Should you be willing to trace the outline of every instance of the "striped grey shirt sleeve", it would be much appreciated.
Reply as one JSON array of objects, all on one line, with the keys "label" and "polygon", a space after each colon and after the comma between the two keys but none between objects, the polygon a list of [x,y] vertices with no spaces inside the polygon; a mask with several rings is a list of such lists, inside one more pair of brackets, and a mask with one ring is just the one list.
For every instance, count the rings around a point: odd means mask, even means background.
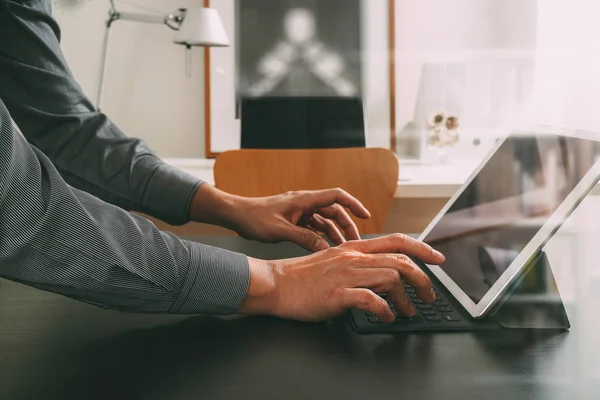
[{"label": "striped grey shirt sleeve", "polygon": [[157,313],[172,313],[231,314],[239,308],[246,295],[250,277],[247,256],[179,239],[174,235],[160,231],[150,222],[67,185],[48,158],[14,130],[8,111],[0,98],[0,277],[19,282],[106,308],[132,312]]},{"label": "striped grey shirt sleeve", "polygon": [[[183,224],[189,221],[190,203],[201,181],[195,177],[165,163],[141,140],[128,137],[108,118],[92,104],[74,78],[61,51],[59,26],[52,17],[52,0],[0,0],[0,96],[25,137],[48,156],[66,181],[72,186],[93,194],[105,201],[128,210],[140,211],[175,225]],[[157,103],[161,96],[157,93]]]}]

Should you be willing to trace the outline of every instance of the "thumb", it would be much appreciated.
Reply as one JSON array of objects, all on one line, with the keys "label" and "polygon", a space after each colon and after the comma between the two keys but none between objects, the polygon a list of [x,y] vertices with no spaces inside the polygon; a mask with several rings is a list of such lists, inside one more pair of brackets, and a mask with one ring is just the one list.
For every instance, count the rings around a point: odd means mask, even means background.
[{"label": "thumb", "polygon": [[302,227],[290,224],[285,235],[286,239],[292,242],[297,244],[307,250],[315,252],[319,251],[324,250],[330,247],[327,241],[322,238],[319,234],[307,228]]}]

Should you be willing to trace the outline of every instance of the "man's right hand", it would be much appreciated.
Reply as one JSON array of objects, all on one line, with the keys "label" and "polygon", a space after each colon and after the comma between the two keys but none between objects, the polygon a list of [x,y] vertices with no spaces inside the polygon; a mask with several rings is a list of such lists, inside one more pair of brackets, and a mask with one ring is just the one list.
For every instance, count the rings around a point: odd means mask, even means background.
[{"label": "man's right hand", "polygon": [[353,241],[304,257],[273,261],[265,261],[250,258],[250,283],[246,299],[238,312],[245,314],[267,314],[289,319],[312,321],[325,320],[341,314],[352,307],[374,313],[381,321],[392,322],[396,318],[387,303],[378,293],[386,293],[400,315],[413,316],[416,312],[403,286],[402,279],[414,287],[419,298],[426,303],[434,303],[435,297],[429,278],[408,256],[414,257],[426,263],[437,264],[444,262],[444,256],[426,244],[404,235],[396,234],[368,240]]}]

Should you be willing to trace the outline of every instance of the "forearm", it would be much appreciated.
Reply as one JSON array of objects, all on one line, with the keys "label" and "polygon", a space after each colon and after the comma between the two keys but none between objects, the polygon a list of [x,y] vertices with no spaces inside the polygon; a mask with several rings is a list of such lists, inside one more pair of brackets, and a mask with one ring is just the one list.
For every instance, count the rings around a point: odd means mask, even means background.
[{"label": "forearm", "polygon": [[101,201],[86,193],[70,188],[42,153],[30,147],[19,134],[12,131],[8,115],[0,104],[0,276],[107,308],[133,312],[225,314],[235,313],[246,298],[250,277],[250,271],[247,256],[182,240],[170,234],[160,231],[148,221]]},{"label": "forearm", "polygon": [[91,193],[105,201],[128,210],[140,211],[176,225],[187,222],[192,197],[200,184],[200,180],[166,164],[141,140],[127,137],[113,122],[94,107],[75,80],[62,54],[59,43],[60,33],[58,26],[51,16],[51,0],[44,0],[24,3],[0,0],[0,96],[25,137],[48,156],[66,181],[73,186]]}]

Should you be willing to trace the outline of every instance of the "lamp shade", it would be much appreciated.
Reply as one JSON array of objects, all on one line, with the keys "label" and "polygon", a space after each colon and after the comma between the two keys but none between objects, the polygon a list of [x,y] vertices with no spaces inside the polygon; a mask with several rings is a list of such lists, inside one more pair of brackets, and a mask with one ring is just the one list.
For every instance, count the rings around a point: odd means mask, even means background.
[{"label": "lamp shade", "polygon": [[176,44],[180,44],[188,46],[229,46],[229,41],[223,23],[216,9],[202,7],[189,9],[185,13],[183,21],[174,40]]}]

